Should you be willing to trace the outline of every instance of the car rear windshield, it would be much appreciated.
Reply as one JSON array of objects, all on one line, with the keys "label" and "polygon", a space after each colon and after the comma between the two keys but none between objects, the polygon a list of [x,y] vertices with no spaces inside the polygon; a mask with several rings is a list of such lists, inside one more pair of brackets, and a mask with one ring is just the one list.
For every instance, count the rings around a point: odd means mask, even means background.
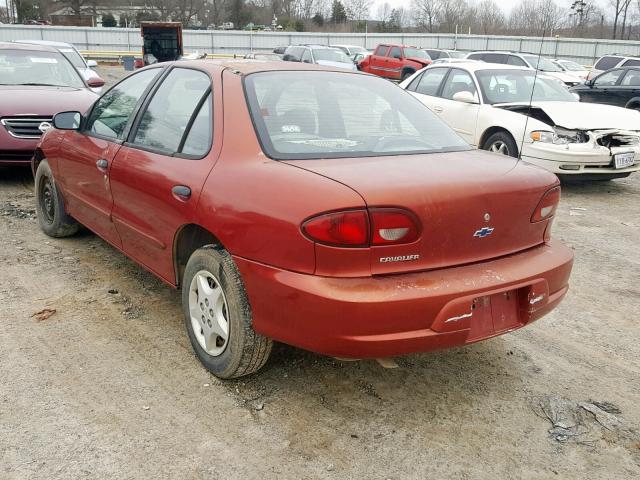
[{"label": "car rear windshield", "polygon": [[245,89],[251,113],[262,148],[269,157],[281,160],[356,157],[412,154],[466,150],[470,148],[462,139],[421,103],[399,87],[381,78],[358,74],[312,71],[290,71],[286,72],[264,72],[248,75],[245,79]]},{"label": "car rear windshield", "polygon": [[[554,79],[541,77],[534,72],[525,70],[512,70],[499,69],[495,70],[480,70],[475,73],[479,83],[486,103],[490,104],[513,103],[527,103],[531,101],[555,101],[574,102],[578,101],[564,86]],[[532,96],[532,88],[535,81],[535,88]]]},{"label": "car rear windshield", "polygon": [[78,73],[64,56],[57,52],[1,49],[0,54],[0,85],[39,85],[68,86],[78,88],[83,88],[84,84]]},{"label": "car rear windshield", "polygon": [[604,56],[594,65],[594,69],[599,70],[608,70],[618,65],[622,59],[622,57],[608,56]]}]

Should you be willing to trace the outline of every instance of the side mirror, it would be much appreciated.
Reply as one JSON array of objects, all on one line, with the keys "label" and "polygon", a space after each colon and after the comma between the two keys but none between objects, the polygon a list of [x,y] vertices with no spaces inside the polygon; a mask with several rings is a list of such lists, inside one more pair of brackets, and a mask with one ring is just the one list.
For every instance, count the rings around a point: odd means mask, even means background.
[{"label": "side mirror", "polygon": [[94,60],[88,60],[86,63],[89,68],[94,68],[98,66],[97,62]]},{"label": "side mirror", "polygon": [[101,87],[105,85],[105,81],[101,78],[99,77],[95,77],[87,80],[87,85],[91,88],[97,88]]},{"label": "side mirror", "polygon": [[589,79],[584,82],[585,85],[589,87],[593,87],[594,83],[594,79]]},{"label": "side mirror", "polygon": [[477,104],[478,102],[476,99],[474,94],[469,91],[464,90],[466,91],[461,91],[454,94],[452,97],[453,100],[465,103],[472,104]]},{"label": "side mirror", "polygon": [[79,112],[71,111],[61,112],[53,116],[53,124],[54,128],[61,130],[79,130],[82,118],[82,116]]}]

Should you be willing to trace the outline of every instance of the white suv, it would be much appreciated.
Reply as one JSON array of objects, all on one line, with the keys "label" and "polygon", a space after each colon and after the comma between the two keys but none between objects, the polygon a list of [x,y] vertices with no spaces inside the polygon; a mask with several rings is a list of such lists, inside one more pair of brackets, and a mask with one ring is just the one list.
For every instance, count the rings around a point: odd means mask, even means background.
[{"label": "white suv", "polygon": [[589,80],[594,78],[602,72],[615,68],[625,66],[640,66],[640,58],[638,57],[612,54],[600,57],[589,74],[587,79]]}]

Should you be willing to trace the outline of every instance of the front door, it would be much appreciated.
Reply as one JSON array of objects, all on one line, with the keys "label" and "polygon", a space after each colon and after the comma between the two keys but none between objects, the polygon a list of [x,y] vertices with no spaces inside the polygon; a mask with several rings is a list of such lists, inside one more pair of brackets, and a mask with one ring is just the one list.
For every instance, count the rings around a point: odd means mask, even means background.
[{"label": "front door", "polygon": [[78,132],[72,132],[66,137],[62,146],[59,160],[60,178],[66,196],[68,212],[81,223],[114,245],[120,246],[120,239],[111,220],[111,212],[113,204],[109,177],[113,161],[121,146],[122,140],[126,134],[130,118],[143,94],[157,76],[161,69],[153,69],[132,75],[121,82],[108,92],[96,102],[82,130]]},{"label": "front door", "polygon": [[[441,108],[440,115],[443,121],[456,131],[467,143],[477,146],[475,135],[477,120],[479,109],[479,96],[474,81],[468,72],[458,69],[452,69],[446,79],[441,90],[439,103]],[[466,102],[455,99],[464,94],[461,92],[467,92],[473,96],[475,103]]]},{"label": "front door", "polygon": [[624,72],[622,69],[616,69],[604,73],[595,78],[590,88],[581,91],[580,94],[581,100],[594,103],[600,103],[618,105],[620,100],[611,98],[612,89],[617,86]]},{"label": "front door", "polygon": [[138,114],[127,142],[118,153],[113,165],[110,176],[114,202],[112,216],[126,253],[169,282],[175,283],[173,260],[173,243],[175,235],[183,225],[193,222],[200,193],[205,180],[215,161],[216,155],[213,148],[213,116],[212,83],[208,74],[195,69],[173,68],[145,103]]}]

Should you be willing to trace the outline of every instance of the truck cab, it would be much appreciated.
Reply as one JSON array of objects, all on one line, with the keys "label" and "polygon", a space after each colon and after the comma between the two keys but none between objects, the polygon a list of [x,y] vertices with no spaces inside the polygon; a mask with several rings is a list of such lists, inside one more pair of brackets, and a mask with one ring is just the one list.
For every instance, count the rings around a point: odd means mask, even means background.
[{"label": "truck cab", "polygon": [[416,47],[388,44],[380,44],[376,48],[373,54],[361,60],[358,66],[362,71],[395,80],[404,80],[417,71],[432,63],[431,57],[425,51]]}]

